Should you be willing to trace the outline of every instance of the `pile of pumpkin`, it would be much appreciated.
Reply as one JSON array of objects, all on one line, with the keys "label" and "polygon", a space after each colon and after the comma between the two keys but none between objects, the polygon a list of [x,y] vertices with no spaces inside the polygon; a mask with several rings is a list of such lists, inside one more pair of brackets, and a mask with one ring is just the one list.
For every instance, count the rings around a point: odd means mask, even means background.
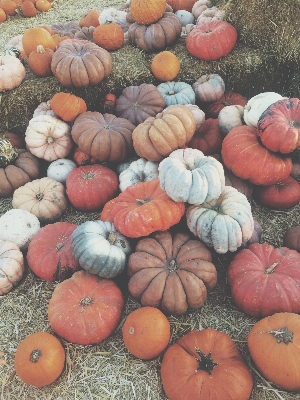
[{"label": "pile of pumpkin", "polygon": [[0,0],[0,23],[6,21],[8,16],[10,17],[19,14],[25,17],[34,17],[40,12],[45,12],[50,10],[52,6],[52,0]]},{"label": "pile of pumpkin", "polygon": [[[181,399],[184,392],[192,399],[197,391],[203,399],[210,399],[212,387],[219,378],[227,383],[218,387],[221,392],[228,391],[227,398],[249,399],[253,383],[252,376],[233,340],[226,334],[209,328],[188,333],[167,349],[170,337],[169,315],[180,315],[202,306],[217,282],[217,272],[212,260],[212,253],[236,252],[228,268],[228,280],[234,302],[244,313],[262,319],[253,326],[248,338],[249,352],[261,374],[284,390],[300,390],[299,364],[300,258],[300,226],[292,227],[286,232],[284,240],[286,247],[276,248],[268,244],[260,244],[261,227],[255,223],[248,198],[252,196],[265,207],[287,210],[300,202],[299,167],[290,156],[300,144],[300,99],[286,98],[274,92],[261,93],[247,101],[239,94],[226,92],[223,79],[217,74],[203,75],[192,85],[182,82],[165,82],[158,85],[144,84],[125,88],[120,96],[107,95],[104,113],[88,111],[85,101],[77,96],[61,92],[37,107],[25,133],[25,144],[17,135],[6,133],[1,140],[0,196],[11,197],[13,209],[0,216],[0,294],[8,293],[22,278],[24,271],[24,254],[31,270],[43,280],[60,282],[55,288],[48,306],[48,317],[52,330],[60,337],[70,342],[85,345],[101,342],[113,332],[120,321],[125,299],[114,278],[126,270],[129,279],[128,292],[143,306],[128,316],[123,326],[123,339],[128,351],[142,359],[152,359],[165,351],[162,361],[161,374],[163,387],[170,400]],[[57,338],[45,332],[36,332],[23,340],[16,351],[15,368],[20,378],[30,385],[43,386],[53,382],[63,370],[65,357],[63,347]],[[79,225],[59,221],[69,204],[81,211],[101,211],[98,219],[85,222]],[[284,353],[286,362],[273,369],[278,352]],[[40,161],[47,163],[47,176],[40,177]],[[42,371],[44,362],[51,365],[46,375]]]}]

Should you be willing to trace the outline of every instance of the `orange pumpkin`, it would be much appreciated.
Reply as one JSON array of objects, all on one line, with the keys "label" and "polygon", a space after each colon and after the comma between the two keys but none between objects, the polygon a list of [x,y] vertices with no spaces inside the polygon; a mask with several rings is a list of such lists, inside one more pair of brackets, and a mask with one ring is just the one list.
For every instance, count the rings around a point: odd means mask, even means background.
[{"label": "orange pumpkin", "polygon": [[54,32],[51,27],[46,25],[43,25],[39,27],[42,28],[46,30],[52,35],[54,35]]},{"label": "orange pumpkin", "polygon": [[157,21],[161,18],[164,13],[166,9],[166,0],[131,0],[130,7],[130,11],[134,19],[138,24],[142,24],[144,25],[153,23]]},{"label": "orange pumpkin", "polygon": [[148,360],[158,356],[168,345],[170,338],[170,324],[166,316],[158,309],[154,307],[150,307],[146,306],[138,309],[130,313],[127,317],[123,326],[122,331],[123,340],[126,347],[130,353],[139,358],[144,360]]},{"label": "orange pumpkin", "polygon": [[42,45],[38,45],[36,49],[37,50],[32,51],[29,56],[27,61],[30,68],[33,73],[38,76],[43,77],[50,76],[52,75],[51,66],[51,62],[54,51],[48,48],[44,48]]},{"label": "orange pumpkin", "polygon": [[151,70],[153,74],[158,80],[163,81],[171,81],[175,79],[179,72],[180,68],[180,62],[176,55],[169,51],[164,51],[157,54],[153,59],[151,65]]},{"label": "orange pumpkin", "polygon": [[97,10],[90,10],[86,15],[79,19],[79,26],[82,27],[89,27],[93,26],[96,27],[100,24],[99,21],[100,12]]},{"label": "orange pumpkin", "polygon": [[6,14],[7,15],[12,16],[16,15],[17,3],[11,0],[1,0],[0,3],[0,7]]},{"label": "orange pumpkin", "polygon": [[29,56],[30,53],[36,49],[38,45],[43,45],[44,48],[48,48],[54,51],[56,46],[54,41],[52,38],[51,34],[46,30],[44,28],[34,27],[35,28],[30,28],[26,30],[25,31],[22,38],[22,44],[26,55]]},{"label": "orange pumpkin", "polygon": [[51,5],[49,1],[47,0],[37,0],[35,4],[35,5],[37,9],[38,10],[42,12],[45,12],[49,10],[50,8],[51,10]]},{"label": "orange pumpkin", "polygon": [[21,11],[23,16],[26,17],[32,17],[36,16],[37,12],[37,10],[34,4],[34,3],[29,0],[26,0],[21,3],[20,8]]},{"label": "orange pumpkin", "polygon": [[124,33],[120,25],[113,22],[108,24],[102,24],[96,27],[93,33],[93,39],[96,44],[101,47],[109,51],[113,51],[118,49],[122,47],[124,43]]},{"label": "orange pumpkin", "polygon": [[82,98],[75,95],[68,93],[60,92],[55,94],[50,101],[50,106],[54,113],[60,117],[65,121],[72,121],[80,114],[87,111],[87,107],[86,102]]},{"label": "orange pumpkin", "polygon": [[5,22],[7,18],[7,16],[5,12],[1,7],[0,10],[0,22]]},{"label": "orange pumpkin", "polygon": [[179,10],[185,10],[191,12],[193,7],[193,6],[197,0],[168,0],[168,4],[172,7],[174,13]]},{"label": "orange pumpkin", "polygon": [[15,355],[14,365],[16,373],[22,381],[29,385],[40,387],[48,385],[55,381],[60,375],[64,367],[65,357],[65,352],[63,347],[59,340],[54,336],[46,332],[36,332],[26,337],[18,346]]}]

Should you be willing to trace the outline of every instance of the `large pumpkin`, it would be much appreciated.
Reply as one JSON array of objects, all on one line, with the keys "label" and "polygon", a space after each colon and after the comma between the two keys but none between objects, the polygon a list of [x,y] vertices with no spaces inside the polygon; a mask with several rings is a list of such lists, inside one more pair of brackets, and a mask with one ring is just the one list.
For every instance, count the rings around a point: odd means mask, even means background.
[{"label": "large pumpkin", "polygon": [[89,165],[78,167],[71,171],[67,177],[66,184],[66,193],[72,205],[77,209],[83,211],[93,211],[100,210],[106,202],[112,199],[118,193],[118,178],[116,173],[108,167],[97,164]]},{"label": "large pumpkin", "polygon": [[80,268],[78,263],[73,256],[72,252],[71,235],[78,225],[67,222],[58,222],[46,225],[39,230],[29,243],[28,250],[26,256],[27,261],[30,268],[37,276],[47,281],[61,281],[70,277],[74,272]]},{"label": "large pumpkin", "polygon": [[243,179],[248,180],[252,183],[258,185],[269,185],[277,183],[286,178],[292,171],[292,159],[287,157],[284,158],[277,154],[272,153],[261,144],[257,129],[251,126],[247,126],[243,125],[232,129],[223,140],[221,153],[225,166],[237,176]]},{"label": "large pumpkin", "polygon": [[131,0],[130,5],[130,11],[135,21],[139,24],[143,24],[148,25],[153,23],[160,19],[164,13],[166,9],[166,0]]},{"label": "large pumpkin", "polygon": [[272,245],[255,243],[250,245],[235,255],[228,268],[228,282],[230,286],[232,296],[237,306],[247,314],[257,317],[264,317],[279,312],[300,312],[300,294],[299,290],[300,274],[300,255],[297,251],[288,249],[287,247],[275,248]]},{"label": "large pumpkin", "polygon": [[74,273],[72,277],[58,284],[54,290],[48,305],[48,317],[51,328],[61,337],[70,342],[85,345],[94,344],[102,341],[108,337],[116,328],[120,320],[122,311],[124,306],[124,299],[121,291],[113,280],[101,278],[86,271],[79,271]]},{"label": "large pumpkin", "polygon": [[253,385],[253,378],[241,355],[237,346],[227,334],[210,328],[199,331],[193,330],[183,336],[167,349],[164,355],[161,366],[161,376],[163,388],[169,400],[181,400],[185,399],[202,400],[249,400]]},{"label": "large pumpkin", "polygon": [[136,152],[139,156],[152,161],[161,161],[164,157],[169,155],[173,151],[179,148],[183,148],[192,137],[195,131],[196,126],[194,117],[191,111],[182,105],[175,105],[168,108],[154,117],[150,117],[136,127],[132,133],[133,143]]},{"label": "large pumpkin", "polygon": [[[252,359],[259,371],[266,380],[271,382],[280,388],[289,391],[300,391],[300,317],[297,313],[281,312],[270,316],[266,317],[255,323],[250,331],[247,339],[249,351]],[[296,400],[298,395],[294,394]]]},{"label": "large pumpkin", "polygon": [[96,160],[118,162],[124,161],[132,152],[133,148],[132,139],[132,133],[135,127],[131,122],[124,118],[118,118],[112,114],[103,114],[96,112],[87,111],[76,118],[71,131],[72,138],[82,151]]},{"label": "large pumpkin", "polygon": [[139,183],[133,186],[130,186],[116,198],[106,203],[101,214],[101,220],[113,222],[119,232],[128,237],[135,238],[148,235],[153,232],[160,230],[165,230],[179,222],[185,211],[185,207],[184,203],[175,203],[160,187],[158,178],[151,181]]},{"label": "large pumpkin", "polygon": [[218,119],[208,118],[204,122],[195,132],[191,140],[187,145],[191,148],[201,150],[205,156],[213,155],[221,152],[223,137],[219,126]]},{"label": "large pumpkin", "polygon": [[217,272],[213,263],[211,254],[205,245],[198,240],[193,240],[189,234],[182,233],[172,234],[168,231],[154,233],[150,237],[141,239],[136,246],[135,252],[130,255],[128,262],[128,274],[130,278],[128,285],[129,293],[136,299],[141,302],[142,306],[149,306],[156,307],[169,314],[183,314],[190,309],[196,309],[202,306],[207,298],[208,291],[214,288],[217,282]]},{"label": "large pumpkin", "polygon": [[24,273],[24,258],[22,253],[19,247],[13,242],[0,240],[0,296],[1,296],[9,292],[13,287],[17,285],[22,278]]}]

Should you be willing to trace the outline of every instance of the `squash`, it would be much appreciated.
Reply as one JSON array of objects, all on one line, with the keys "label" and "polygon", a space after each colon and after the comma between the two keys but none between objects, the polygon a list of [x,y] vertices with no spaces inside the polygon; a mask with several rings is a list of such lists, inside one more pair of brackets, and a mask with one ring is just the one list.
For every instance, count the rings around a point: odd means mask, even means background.
[{"label": "squash", "polygon": [[29,0],[24,0],[19,6],[22,16],[27,18],[34,17],[37,15],[37,9],[35,5],[36,4]]},{"label": "squash", "polygon": [[73,255],[83,269],[104,278],[113,278],[122,272],[125,268],[129,254],[131,253],[131,248],[128,239],[117,231],[114,224],[106,221],[99,220],[97,221],[87,221],[76,228],[72,234],[72,243]]},{"label": "squash", "polygon": [[300,225],[297,225],[287,228],[283,236],[283,246],[287,247],[290,249],[296,250],[296,251],[300,252]]},{"label": "squash", "polygon": [[199,150],[206,156],[209,156],[221,152],[223,138],[221,134],[221,130],[219,124],[218,119],[208,118],[201,125],[195,132],[191,140],[187,145],[188,147]]},{"label": "squash", "polygon": [[130,11],[135,21],[139,24],[149,25],[157,21],[162,17],[165,12],[166,8],[166,0],[131,0],[130,7]]},{"label": "squash", "polygon": [[142,182],[150,181],[154,179],[158,178],[158,163],[146,160],[146,159],[141,158],[135,161],[134,161],[126,168],[120,173],[119,178],[119,186],[121,193],[128,187],[136,184]]},{"label": "squash", "polygon": [[184,27],[189,24],[193,24],[195,23],[195,19],[192,13],[186,10],[179,10],[175,12],[176,17],[177,16],[181,23],[183,27]]},{"label": "squash", "polygon": [[18,152],[17,148],[13,147],[9,140],[8,140],[4,138],[0,138],[0,167],[4,168],[16,160],[18,156]]},{"label": "squash", "polygon": [[22,253],[19,247],[13,242],[0,240],[0,296],[6,294],[14,288],[22,278],[25,270],[24,265],[24,258]]},{"label": "squash", "polygon": [[193,83],[192,87],[196,95],[197,100],[201,102],[214,102],[220,99],[224,95],[225,89],[225,83],[223,79],[220,75],[216,74],[207,74],[203,75],[199,78]]},{"label": "squash", "polygon": [[51,162],[47,169],[47,177],[49,177],[65,185],[67,177],[71,171],[77,167],[75,163],[72,160],[68,159],[58,159],[58,160]]},{"label": "squash", "polygon": [[1,72],[0,81],[0,92],[13,89],[21,84],[24,79],[26,75],[26,71],[24,66],[19,59],[11,55],[0,55],[0,68]]},{"label": "squash", "polygon": [[195,104],[196,99],[195,97],[195,93],[191,85],[184,82],[178,82],[172,81],[170,82],[166,82],[162,83],[157,86],[158,91],[161,93],[164,99],[166,107],[171,105],[182,104],[182,105],[189,104]]},{"label": "squash", "polygon": [[25,145],[25,143],[22,137],[17,134],[10,132],[3,132],[5,133],[0,133],[0,142],[1,144],[1,139],[5,139],[9,141],[12,146],[18,149],[24,149]]},{"label": "squash", "polygon": [[195,19],[197,20],[197,19],[203,11],[207,9],[212,7],[212,4],[210,0],[199,0],[195,2],[192,8],[192,11],[191,11]]},{"label": "squash", "polygon": [[58,92],[50,100],[50,106],[53,112],[62,119],[67,122],[71,122],[80,114],[87,111],[87,106],[85,100],[78,96],[74,95],[70,93]]}]

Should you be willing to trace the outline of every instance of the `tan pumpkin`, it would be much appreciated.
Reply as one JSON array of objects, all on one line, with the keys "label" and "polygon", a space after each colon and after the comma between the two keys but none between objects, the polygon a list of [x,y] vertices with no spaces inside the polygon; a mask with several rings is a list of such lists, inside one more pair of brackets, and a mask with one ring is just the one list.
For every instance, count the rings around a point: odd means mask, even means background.
[{"label": "tan pumpkin", "polygon": [[156,115],[156,117],[150,117],[136,127],[132,133],[133,143],[136,152],[139,156],[151,161],[160,161],[176,149],[184,147],[188,141],[192,138],[196,128],[196,124],[192,112],[183,105],[175,105],[169,107],[163,112]]},{"label": "tan pumpkin", "polygon": [[72,121],[80,114],[87,111],[87,106],[85,100],[80,97],[70,93],[59,92],[54,95],[50,101],[50,106],[54,113],[60,117],[65,121],[69,122]]},{"label": "tan pumpkin", "polygon": [[3,295],[7,293],[22,279],[24,271],[24,258],[22,253],[19,247],[14,243],[7,241],[0,240],[0,295]]},{"label": "tan pumpkin", "polygon": [[71,136],[71,129],[67,123],[50,115],[41,115],[31,119],[25,133],[25,141],[28,150],[37,157],[51,162],[61,158],[65,158],[71,151],[73,144]]},{"label": "tan pumpkin", "polygon": [[19,59],[11,55],[7,55],[1,56],[0,54],[0,92],[6,90],[10,90],[20,85],[24,79],[26,75],[26,71],[24,66]]},{"label": "tan pumpkin", "polygon": [[65,188],[63,184],[49,177],[46,177],[34,180],[15,190],[12,201],[12,206],[17,209],[21,209],[26,210],[33,214],[42,222],[51,222],[58,219],[67,208],[68,202],[65,191]]}]

